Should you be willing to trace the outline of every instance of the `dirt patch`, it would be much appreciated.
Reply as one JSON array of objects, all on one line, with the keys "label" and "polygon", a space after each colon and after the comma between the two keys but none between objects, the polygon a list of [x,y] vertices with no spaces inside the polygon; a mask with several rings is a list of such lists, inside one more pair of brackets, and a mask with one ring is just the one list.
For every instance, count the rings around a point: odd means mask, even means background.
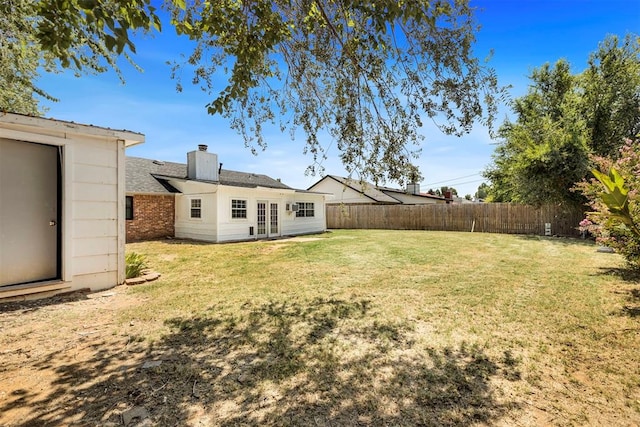
[{"label": "dirt patch", "polygon": [[[0,340],[0,425],[6,426],[51,424],[56,425],[66,425],[75,423],[86,424],[86,402],[94,397],[86,393],[87,388],[103,380],[117,370],[124,372],[133,367],[139,357],[130,337],[118,334],[117,314],[120,309],[145,302],[140,298],[129,295],[124,285],[103,292],[91,293],[78,292],[35,301],[0,303],[0,322],[2,329]],[[101,417],[121,406],[125,409],[131,403],[125,400],[121,402],[109,402],[109,407],[90,418],[94,421],[110,421]]]}]

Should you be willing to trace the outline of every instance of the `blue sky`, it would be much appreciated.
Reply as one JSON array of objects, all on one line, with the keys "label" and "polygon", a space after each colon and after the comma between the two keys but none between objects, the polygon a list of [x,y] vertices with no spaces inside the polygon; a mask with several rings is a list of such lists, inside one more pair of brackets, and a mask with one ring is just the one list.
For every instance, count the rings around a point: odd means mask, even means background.
[{"label": "blue sky", "polygon": [[[255,156],[245,147],[241,137],[231,130],[226,119],[207,115],[205,106],[211,99],[196,87],[188,84],[190,77],[185,76],[184,92],[177,93],[166,62],[189,50],[188,41],[174,36],[171,28],[167,26],[164,33],[136,40],[136,63],[145,71],[139,72],[125,62],[122,67],[125,85],[111,72],[95,76],[74,77],[72,73],[43,75],[39,85],[61,101],[56,103],[44,102],[47,117],[143,133],[146,137],[146,143],[127,150],[128,155],[186,163],[186,153],[196,148],[198,144],[207,144],[227,169],[267,174],[295,188],[306,188],[321,178],[303,174],[313,159],[302,154],[304,143],[302,139],[292,141],[287,133],[271,132],[267,138],[269,148]],[[629,32],[640,33],[640,0],[471,0],[472,6],[478,6],[477,19],[482,28],[477,35],[476,56],[484,59],[492,49],[494,53],[490,65],[496,69],[500,84],[511,85],[510,96],[519,97],[526,93],[528,83],[527,76],[533,68],[565,58],[571,63],[573,72],[580,72],[586,67],[588,56],[609,33],[622,37]],[[480,173],[490,164],[495,142],[491,140],[486,129],[478,125],[471,133],[460,138],[442,135],[437,129],[425,127],[421,158],[417,162],[423,174],[422,190],[448,185],[457,188],[460,195],[473,194],[482,180]],[[326,174],[345,175],[335,147],[332,143],[324,164]],[[510,110],[504,106],[499,121],[503,121]]]}]

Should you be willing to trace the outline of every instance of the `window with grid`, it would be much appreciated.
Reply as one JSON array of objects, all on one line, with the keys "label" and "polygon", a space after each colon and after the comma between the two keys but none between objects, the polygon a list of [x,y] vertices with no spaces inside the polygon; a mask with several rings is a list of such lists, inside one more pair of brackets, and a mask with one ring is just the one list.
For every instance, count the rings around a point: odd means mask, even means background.
[{"label": "window with grid", "polygon": [[232,199],[231,204],[231,219],[247,219],[247,201],[239,199]]},{"label": "window with grid", "polygon": [[126,220],[133,220],[133,196],[126,196],[125,199],[125,210]]},{"label": "window with grid", "polygon": [[191,203],[190,216],[192,218],[201,218],[201,199],[191,199]]},{"label": "window with grid", "polygon": [[315,216],[314,207],[314,203],[310,202],[298,202],[298,210],[296,213],[296,217],[313,217]]}]

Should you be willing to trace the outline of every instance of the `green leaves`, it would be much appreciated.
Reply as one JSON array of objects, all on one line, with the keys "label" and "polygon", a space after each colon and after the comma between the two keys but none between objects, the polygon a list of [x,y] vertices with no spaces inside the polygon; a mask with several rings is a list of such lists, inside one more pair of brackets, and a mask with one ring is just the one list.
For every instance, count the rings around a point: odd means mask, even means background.
[{"label": "green leaves", "polygon": [[[470,131],[474,123],[492,124],[505,90],[498,86],[494,71],[480,63],[471,50],[478,27],[468,0],[382,0],[374,2],[362,0],[169,0],[162,5],[171,14],[171,22],[178,34],[188,36],[197,45],[184,63],[174,63],[174,76],[179,76],[181,66],[194,71],[191,81],[213,97],[206,107],[209,113],[225,115],[251,149],[266,147],[263,130],[267,124],[274,124],[294,137],[302,134],[306,140],[304,151],[314,156],[309,172],[320,172],[324,157],[335,140],[347,171],[376,182],[388,179],[401,182],[414,178],[418,173],[412,162],[420,154],[421,126],[425,119],[434,120],[442,131],[449,134],[462,135]],[[11,24],[29,23],[21,28],[17,39],[29,40],[38,56],[41,51],[55,59],[47,63],[52,68],[70,68],[78,73],[103,71],[111,67],[118,72],[117,59],[136,52],[131,34],[135,31],[160,30],[160,20],[151,0],[23,0],[17,2],[24,10],[16,12],[6,5],[0,17],[0,25],[16,16]]]},{"label": "green leaves", "polygon": [[[563,60],[534,69],[530,77],[531,83],[528,93],[514,101],[512,105],[517,118],[515,122],[506,122],[498,132],[502,139],[493,156],[493,165],[484,173],[492,182],[491,192],[494,200],[538,204],[550,202],[583,205],[585,198],[572,188],[589,174],[592,165],[588,155],[593,154],[616,158],[625,138],[633,138],[640,130],[640,39],[634,35],[628,35],[620,47],[618,37],[608,36],[589,60],[589,68],[580,74],[572,75],[569,63]],[[613,203],[619,193],[604,196]]]},{"label": "green leaves", "polygon": [[628,195],[629,191],[626,187],[624,179],[615,168],[611,168],[608,174],[603,173],[595,169],[591,171],[596,178],[604,187],[605,191],[598,194],[603,203],[607,206],[611,217],[620,221],[631,228],[636,234],[640,236],[640,232],[634,223],[629,207],[629,199]]},{"label": "green leaves", "polygon": [[[269,123],[295,136],[306,137],[305,151],[313,156],[309,173],[318,173],[331,142],[321,143],[324,138],[335,140],[346,169],[364,179],[405,181],[417,173],[413,161],[420,153],[418,146],[422,139],[420,128],[425,118],[444,118],[438,124],[443,132],[459,135],[469,132],[474,122],[492,123],[501,94],[493,70],[480,65],[471,52],[476,26],[467,1],[386,0],[375,2],[358,0],[316,1],[298,0],[219,0],[215,2],[188,2],[185,9],[176,1],[171,9],[172,21],[180,33],[188,35],[198,45],[185,64],[174,64],[174,77],[185,75],[180,69],[194,66],[195,71],[192,81],[213,97],[207,108],[209,113],[225,115],[253,150],[267,147],[262,132]],[[222,74],[228,81],[220,83]]]}]

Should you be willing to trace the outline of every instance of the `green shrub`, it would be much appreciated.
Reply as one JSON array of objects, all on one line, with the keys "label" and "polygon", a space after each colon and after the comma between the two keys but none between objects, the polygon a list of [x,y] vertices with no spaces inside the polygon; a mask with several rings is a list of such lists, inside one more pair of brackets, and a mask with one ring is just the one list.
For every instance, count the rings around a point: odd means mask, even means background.
[{"label": "green shrub", "polygon": [[602,244],[613,248],[625,258],[631,268],[640,270],[640,141],[627,140],[621,149],[619,158],[614,161],[604,158],[593,158],[598,170],[594,170],[595,179],[576,185],[588,199],[593,212],[588,213],[586,219],[591,222],[588,231],[595,235],[598,242]]},{"label": "green shrub", "polygon": [[135,252],[131,252],[126,254],[125,258],[126,268],[126,279],[138,277],[142,274],[142,270],[146,269],[146,260],[144,256]]}]

